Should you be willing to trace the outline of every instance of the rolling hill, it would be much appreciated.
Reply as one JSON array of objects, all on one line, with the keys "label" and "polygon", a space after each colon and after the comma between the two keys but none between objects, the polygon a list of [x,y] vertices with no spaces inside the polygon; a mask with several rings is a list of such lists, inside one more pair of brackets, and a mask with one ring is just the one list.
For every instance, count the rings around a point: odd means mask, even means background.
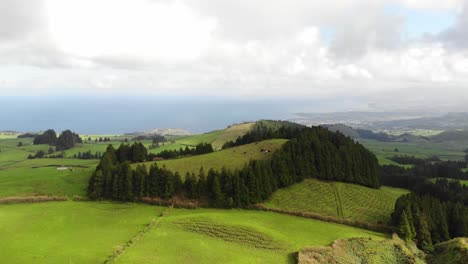
[{"label": "rolling hill", "polygon": [[[207,154],[183,158],[161,161],[156,162],[160,166],[164,166],[173,172],[177,171],[184,177],[187,172],[191,173],[193,172],[197,173],[202,165],[205,170],[207,170],[211,168],[219,170],[223,168],[223,166],[230,169],[242,168],[249,160],[253,159],[262,160],[271,158],[274,151],[278,150],[288,140],[282,139],[273,139],[231,148]],[[146,166],[148,167],[155,162],[146,162],[145,162]],[[262,152],[261,150],[269,150],[269,152]]]},{"label": "rolling hill", "polygon": [[394,208],[395,201],[402,195],[408,192],[407,190],[387,187],[382,187],[379,189],[374,189],[352,184],[337,182],[326,182],[313,179],[307,179],[302,182],[283,189],[277,190],[268,201],[264,203],[265,208],[277,209],[290,212],[297,212],[312,213],[342,219],[354,220],[372,223],[386,223],[390,221],[390,215]]}]

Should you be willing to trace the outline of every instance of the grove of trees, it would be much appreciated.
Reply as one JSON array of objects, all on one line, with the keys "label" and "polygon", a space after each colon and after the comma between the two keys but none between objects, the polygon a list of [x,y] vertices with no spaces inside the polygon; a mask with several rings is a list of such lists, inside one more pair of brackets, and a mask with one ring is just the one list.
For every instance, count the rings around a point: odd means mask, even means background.
[{"label": "grove of trees", "polygon": [[137,165],[133,171],[129,162],[139,162],[139,159],[128,159],[133,156],[122,150],[129,148],[122,145],[117,149],[109,145],[94,173],[90,179],[88,187],[88,194],[91,199],[111,199],[125,201],[131,201],[143,197],[157,197],[168,199],[177,196],[198,200],[212,207],[245,207],[265,200],[277,189],[289,186],[306,178],[312,177],[327,180],[351,182],[371,187],[379,187],[380,183],[377,174],[377,161],[374,155],[360,145],[338,132],[333,133],[324,128],[292,127],[281,131],[291,138],[281,149],[274,153],[272,159],[264,161],[251,160],[243,168],[234,170],[223,169],[219,171],[211,169],[205,171],[202,167],[198,173],[184,175],[184,181],[178,172],[173,172],[154,164],[147,168],[143,165]]},{"label": "grove of trees", "polygon": [[82,139],[80,138],[78,134],[71,132],[73,131],[67,130],[63,131],[58,137],[55,131],[50,129],[41,134],[36,136],[33,141],[33,144],[48,144],[51,146],[56,146],[56,151],[66,150],[74,147],[76,143],[82,143]]}]

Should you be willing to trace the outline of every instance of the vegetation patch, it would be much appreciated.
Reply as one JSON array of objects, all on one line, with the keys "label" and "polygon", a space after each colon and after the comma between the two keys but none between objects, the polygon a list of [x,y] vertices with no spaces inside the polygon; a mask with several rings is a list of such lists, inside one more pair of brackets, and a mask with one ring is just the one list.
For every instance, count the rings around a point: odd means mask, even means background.
[{"label": "vegetation patch", "polygon": [[400,239],[396,235],[392,239],[378,240],[370,238],[362,238],[340,239],[335,241],[331,246],[325,247],[307,247],[301,250],[298,255],[298,260],[299,264],[320,264],[324,263],[337,264],[372,263],[388,263],[411,264],[424,263],[424,254],[416,248],[413,244],[409,244]]},{"label": "vegetation patch", "polygon": [[189,218],[182,221],[173,222],[186,231],[192,232],[207,236],[224,240],[224,241],[236,243],[255,248],[273,250],[282,250],[286,247],[280,242],[275,240],[267,235],[255,230],[255,229],[242,226],[234,226],[217,223],[208,219],[204,219],[200,218],[192,219]]},{"label": "vegetation patch", "polygon": [[427,260],[428,264],[447,264],[445,263],[461,264],[468,263],[468,238],[457,238],[441,243],[435,245],[432,254],[428,255]]},{"label": "vegetation patch", "polygon": [[[271,140],[268,140],[219,151],[213,153],[171,160],[159,161],[157,163],[160,167],[164,166],[171,171],[178,172],[184,177],[187,172],[192,173],[198,173],[201,166],[207,171],[211,168],[217,170],[221,170],[224,166],[228,169],[241,169],[250,159],[261,160],[270,159],[275,151],[281,148],[282,145],[288,141],[284,139],[275,139]],[[155,162],[147,162],[145,163],[148,167]],[[271,151],[267,153],[261,151],[263,149],[267,149]]]},{"label": "vegetation patch", "polygon": [[34,196],[30,197],[10,197],[0,198],[0,204],[6,204],[25,203],[36,203],[41,202],[62,201],[67,201],[69,197],[63,196]]},{"label": "vegetation patch", "polygon": [[375,189],[353,184],[334,182],[327,182],[314,179],[307,179],[302,182],[283,189],[277,190],[268,201],[264,203],[265,208],[278,209],[285,211],[294,212],[313,213],[324,216],[328,216],[339,219],[352,220],[373,223],[386,223],[390,222],[390,215],[394,208],[396,200],[402,195],[408,193],[408,190],[388,187],[383,187]]},{"label": "vegetation patch", "polygon": [[[268,212],[245,210],[193,209],[178,209],[174,208],[169,215],[161,218],[159,226],[149,232],[117,259],[116,263],[204,263],[208,264],[215,263],[295,263],[295,257],[293,253],[308,245],[325,246],[340,238],[363,237],[384,238],[383,234],[337,224]],[[216,228],[216,235],[226,235],[225,231],[219,234],[221,228],[226,228],[230,231],[241,232],[248,232],[249,244],[253,239],[251,234],[259,234],[268,241],[273,241],[273,247],[281,247],[279,250],[268,249],[251,246],[240,240],[232,242],[206,234],[212,226]],[[182,222],[192,228],[191,222],[198,223],[203,230],[203,234],[186,230],[179,224]],[[246,231],[238,230],[245,227]]]}]

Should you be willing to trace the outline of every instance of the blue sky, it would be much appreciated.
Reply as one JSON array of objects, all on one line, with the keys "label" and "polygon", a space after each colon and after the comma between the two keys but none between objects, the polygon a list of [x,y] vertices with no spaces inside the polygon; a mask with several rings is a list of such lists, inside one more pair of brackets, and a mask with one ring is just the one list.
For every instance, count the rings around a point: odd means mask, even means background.
[{"label": "blue sky", "polygon": [[454,10],[440,9],[413,9],[405,7],[401,5],[391,4],[387,4],[384,9],[385,13],[396,15],[404,17],[405,21],[404,30],[406,37],[411,38],[417,38],[422,36],[425,34],[437,34],[453,26],[456,20],[457,16],[456,12]]}]

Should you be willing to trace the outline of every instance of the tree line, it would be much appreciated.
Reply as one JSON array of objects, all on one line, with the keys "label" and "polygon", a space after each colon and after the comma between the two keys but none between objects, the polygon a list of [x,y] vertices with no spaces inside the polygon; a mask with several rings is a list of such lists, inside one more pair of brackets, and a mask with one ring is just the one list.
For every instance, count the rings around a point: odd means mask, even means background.
[{"label": "tree line", "polygon": [[355,183],[371,187],[379,187],[380,183],[377,174],[377,162],[376,157],[362,146],[338,132],[333,133],[324,128],[316,127],[310,128],[304,127],[296,131],[284,130],[286,135],[290,135],[291,139],[279,150],[274,153],[271,160],[261,161],[253,160],[247,163],[243,168],[234,170],[224,169],[218,171],[210,169],[206,172],[202,167],[198,174],[185,174],[183,182],[179,172],[172,172],[154,163],[149,169],[142,165],[138,165],[132,171],[129,159],[120,158],[121,147],[116,150],[110,144],[89,181],[88,194],[91,199],[111,199],[125,201],[137,200],[142,197],[157,197],[168,199],[177,196],[198,200],[204,204],[214,207],[244,207],[264,201],[277,189],[289,186],[306,178],[312,177],[326,180],[343,181]]},{"label": "tree line", "polygon": [[170,159],[180,157],[196,155],[208,154],[209,153],[214,152],[214,150],[211,144],[207,143],[199,143],[201,144],[197,144],[194,148],[189,148],[187,145],[184,149],[182,148],[178,149],[180,150],[164,150],[156,154],[149,154],[149,157],[151,161],[155,158]]},{"label": "tree line", "polygon": [[412,240],[416,242],[418,247],[426,251],[431,251],[433,243],[443,242],[452,238],[468,236],[468,220],[467,210],[462,203],[453,201],[443,201],[431,195],[418,195],[414,193],[410,193],[399,198],[396,203],[394,212],[392,214],[392,221],[394,225],[398,227],[398,234],[406,240]]},{"label": "tree line", "polygon": [[89,150],[85,152],[78,152],[78,153],[73,155],[73,158],[80,159],[100,159],[102,157],[102,153],[100,152],[95,152],[94,154]]},{"label": "tree line", "polygon": [[33,141],[33,144],[47,144],[51,146],[55,146],[57,151],[66,150],[74,147],[76,143],[82,143],[82,140],[78,134],[71,132],[73,131],[67,130],[63,131],[58,137],[55,131],[50,129],[41,134],[36,136]]},{"label": "tree line", "polygon": [[239,137],[234,141],[229,141],[223,144],[222,149],[243,145],[255,142],[263,141],[268,139],[281,138],[289,139],[294,137],[303,129],[307,127],[299,124],[286,121],[278,121],[262,120],[255,123],[251,130],[244,135]]},{"label": "tree line", "polygon": [[[397,200],[392,216],[392,223],[396,226],[399,233],[404,239],[416,241],[419,247],[427,251],[432,249],[432,244],[444,241],[459,236],[468,236],[468,187],[463,185],[457,180],[452,180],[445,177],[456,177],[461,171],[456,167],[455,163],[443,162],[430,164],[426,163],[417,164],[415,167],[407,169],[397,166],[382,166],[380,170],[382,184],[389,186],[411,189],[412,193],[401,197]],[[430,181],[433,177],[438,179],[434,182]]]}]

